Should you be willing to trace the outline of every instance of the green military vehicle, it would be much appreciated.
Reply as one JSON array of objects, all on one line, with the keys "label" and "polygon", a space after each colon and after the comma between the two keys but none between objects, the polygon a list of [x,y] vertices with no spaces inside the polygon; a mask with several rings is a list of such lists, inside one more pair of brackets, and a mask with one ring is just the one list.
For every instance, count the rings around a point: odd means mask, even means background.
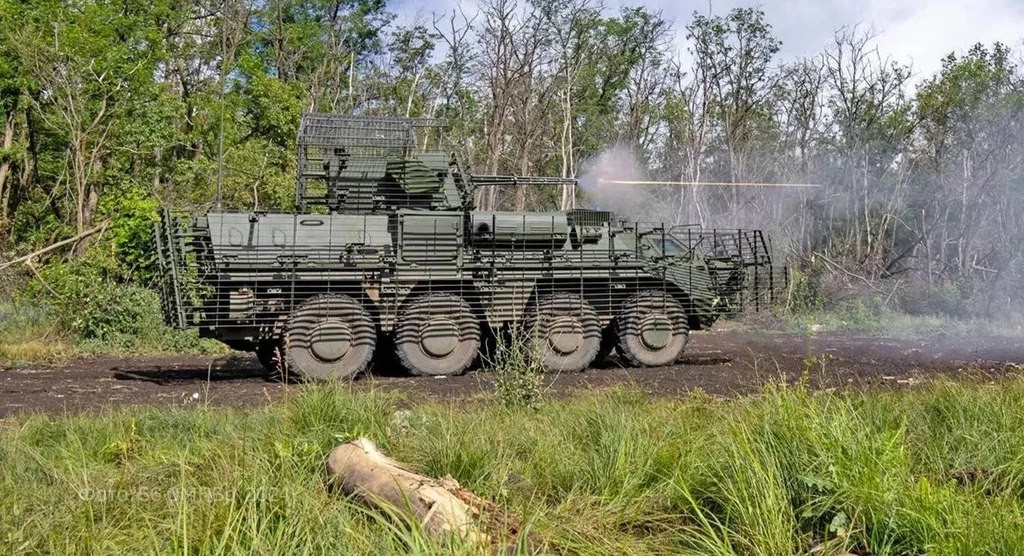
[{"label": "green military vehicle", "polygon": [[196,217],[166,212],[156,231],[165,315],[173,327],[197,327],[203,337],[215,338],[235,349],[255,352],[266,367],[314,380],[347,379],[366,371],[376,355],[393,354],[405,369],[416,375],[455,375],[477,362],[483,343],[511,329],[530,330],[529,342],[547,371],[581,371],[615,349],[627,366],[660,366],[674,363],[685,349],[691,331],[709,328],[716,319],[750,305],[758,309],[771,303],[788,278],[785,268],[772,265],[769,239],[758,230],[713,230],[616,221],[611,213],[602,211],[516,212],[474,210],[474,192],[481,187],[523,187],[565,184],[561,178],[475,175],[449,151],[429,152],[417,143],[418,134],[445,123],[439,120],[310,114],[303,117],[298,138],[296,210],[291,213],[210,212]]}]

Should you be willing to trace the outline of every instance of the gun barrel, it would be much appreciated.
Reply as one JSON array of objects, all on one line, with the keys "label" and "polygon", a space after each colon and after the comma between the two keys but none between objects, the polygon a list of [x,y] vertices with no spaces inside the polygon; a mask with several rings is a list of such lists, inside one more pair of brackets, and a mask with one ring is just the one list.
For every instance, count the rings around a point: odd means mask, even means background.
[{"label": "gun barrel", "polygon": [[481,186],[506,185],[519,186],[567,185],[574,185],[578,181],[573,178],[544,177],[534,176],[498,175],[471,175],[471,181],[474,185]]}]

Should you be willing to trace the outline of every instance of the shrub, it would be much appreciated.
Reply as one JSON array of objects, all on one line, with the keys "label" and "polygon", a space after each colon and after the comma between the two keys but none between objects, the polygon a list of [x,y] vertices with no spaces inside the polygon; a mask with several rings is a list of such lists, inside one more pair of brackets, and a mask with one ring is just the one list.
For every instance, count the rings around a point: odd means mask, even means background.
[{"label": "shrub", "polygon": [[110,246],[95,246],[73,262],[54,262],[40,269],[41,280],[34,280],[12,296],[23,300],[18,306],[41,308],[32,313],[36,322],[45,317],[47,328],[61,332],[80,349],[88,353],[218,352],[223,349],[213,340],[201,340],[196,332],[172,330],[164,325],[158,295],[150,289],[118,279],[120,264]]},{"label": "shrub", "polygon": [[508,334],[499,338],[495,356],[490,362],[495,378],[495,385],[499,400],[506,408],[536,408],[540,400],[543,370],[542,363],[532,346],[529,330],[521,327],[514,327]]},{"label": "shrub", "polygon": [[902,310],[911,315],[937,315],[959,317],[969,316],[972,312],[963,285],[953,282],[948,282],[935,286],[924,283],[914,284],[903,289],[899,297],[899,305]]},{"label": "shrub", "polygon": [[789,301],[789,309],[795,313],[808,313],[824,309],[826,301],[822,286],[821,275],[821,269],[816,267],[804,272],[794,267],[791,271],[791,291]]},{"label": "shrub", "polygon": [[871,298],[854,300],[841,304],[836,311],[836,315],[842,322],[844,328],[870,330],[885,323],[887,314],[883,300],[878,297],[869,297]]},{"label": "shrub", "polygon": [[158,296],[152,291],[136,286],[111,284],[98,287],[96,293],[84,299],[77,310],[73,311],[72,329],[84,339],[109,340],[119,335],[142,335],[148,330],[162,325]]}]

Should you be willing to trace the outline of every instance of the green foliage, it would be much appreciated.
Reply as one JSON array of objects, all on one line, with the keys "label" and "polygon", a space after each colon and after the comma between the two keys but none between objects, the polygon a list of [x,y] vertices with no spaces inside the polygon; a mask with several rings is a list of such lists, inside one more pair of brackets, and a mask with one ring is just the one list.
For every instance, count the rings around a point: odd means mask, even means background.
[{"label": "green foliage", "polygon": [[119,336],[138,336],[160,323],[158,299],[155,293],[151,290],[135,286],[110,286],[99,288],[94,292],[80,299],[79,308],[70,315],[72,329],[84,339],[102,341],[111,340]]},{"label": "green foliage", "polygon": [[884,300],[876,296],[854,300],[839,304],[833,312],[843,328],[857,330],[884,329],[886,317],[892,313],[886,309]]},{"label": "green foliage", "polygon": [[789,298],[789,306],[791,311],[798,314],[819,311],[825,308],[826,300],[821,284],[822,270],[819,266],[805,272],[795,268],[791,269],[791,290]]},{"label": "green foliage", "polygon": [[[35,340],[43,335],[39,328],[49,330],[48,335],[67,338],[79,350],[86,353],[186,353],[190,352],[211,353],[223,351],[223,347],[209,340],[200,340],[195,331],[176,331],[164,326],[158,295],[152,289],[120,280],[125,270],[117,256],[117,237],[95,246],[74,262],[49,264],[39,270],[41,279],[30,282],[20,293],[16,293],[12,306],[24,315],[26,307],[36,307],[33,318],[46,320],[46,326],[33,327],[35,337],[22,337],[19,341]],[[4,340],[14,342],[18,338],[12,337]]]},{"label": "green foliage", "polygon": [[70,264],[60,264],[50,265],[41,271],[42,282],[34,284],[28,294],[38,299],[47,299],[58,304],[61,308],[59,322],[64,328],[85,340],[104,342],[123,336],[139,336],[160,325],[159,300],[153,291],[137,286],[119,284],[111,275],[117,273],[117,261],[96,249],[84,258]]},{"label": "green foliage", "polygon": [[949,317],[967,317],[972,316],[971,304],[963,289],[959,284],[948,282],[935,287],[924,284],[916,284],[912,287],[904,288],[899,297],[900,308],[907,313],[913,315],[937,315]]},{"label": "green foliage", "polygon": [[153,227],[158,220],[160,208],[158,203],[143,187],[137,185],[120,187],[117,195],[105,197],[98,207],[98,218],[111,220],[112,225],[105,233],[116,266],[113,277],[119,280],[133,280],[143,284],[151,282],[155,274],[155,254],[152,236]]},{"label": "green foliage", "polygon": [[240,60],[239,68],[246,76],[240,95],[243,100],[243,110],[248,126],[256,136],[267,139],[271,144],[290,151],[294,149],[301,114],[303,110],[304,101],[302,88],[300,83],[281,80],[268,75],[267,68],[261,64],[256,57],[246,56]]}]

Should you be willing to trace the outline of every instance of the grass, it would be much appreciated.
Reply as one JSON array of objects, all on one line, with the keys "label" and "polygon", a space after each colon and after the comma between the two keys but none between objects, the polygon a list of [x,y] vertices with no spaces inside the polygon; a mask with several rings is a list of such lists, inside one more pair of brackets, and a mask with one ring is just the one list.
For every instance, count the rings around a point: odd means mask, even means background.
[{"label": "grass", "polygon": [[396,396],[337,387],[307,387],[275,407],[247,412],[208,408],[163,410],[136,408],[101,414],[63,417],[27,416],[0,422],[0,543],[13,553],[460,553],[468,550],[457,543],[434,545],[416,530],[330,493],[323,477],[323,459],[331,447],[352,437],[367,436],[414,469],[433,476],[452,475],[466,487],[516,512],[543,542],[542,551],[589,554],[727,554],[866,553],[1007,554],[1024,552],[1024,380],[992,385],[941,383],[912,392],[812,393],[799,388],[770,387],[757,397],[724,401],[697,395],[677,400],[655,399],[631,390],[596,392],[565,400],[541,402],[535,410],[509,410],[495,402],[467,406],[427,405],[404,409]]}]

